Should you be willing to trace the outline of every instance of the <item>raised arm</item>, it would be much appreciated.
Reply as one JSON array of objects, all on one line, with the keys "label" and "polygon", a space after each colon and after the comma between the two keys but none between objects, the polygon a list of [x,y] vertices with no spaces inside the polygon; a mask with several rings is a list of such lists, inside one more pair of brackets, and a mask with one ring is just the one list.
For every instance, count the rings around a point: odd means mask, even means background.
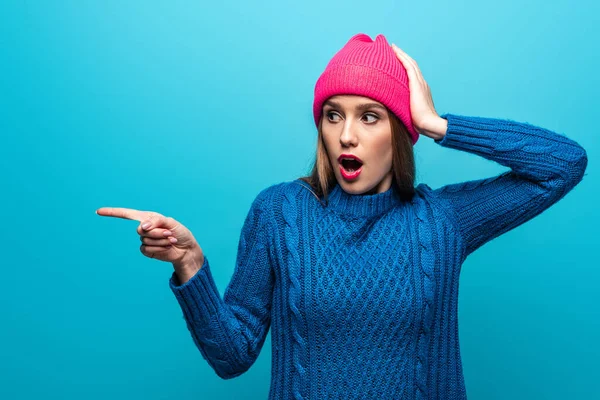
[{"label": "raised arm", "polygon": [[511,170],[492,177],[446,185],[434,190],[433,193],[455,217],[465,244],[464,258],[492,239],[520,225],[538,215],[560,200],[582,180],[588,161],[586,151],[577,142],[562,135],[540,127],[505,119],[501,119],[444,114],[440,116],[448,121],[445,137],[434,141],[442,146],[472,153],[506,166]]},{"label": "raised arm", "polygon": [[271,321],[271,302],[274,279],[269,250],[271,219],[268,212],[268,189],[264,189],[253,202],[243,225],[238,245],[236,265],[232,278],[221,298],[212,276],[208,259],[204,256],[204,263],[198,272],[181,286],[176,273],[170,277],[169,284],[181,307],[187,326],[196,345],[203,357],[220,377],[224,379],[233,378],[247,371],[257,358],[264,343]]}]

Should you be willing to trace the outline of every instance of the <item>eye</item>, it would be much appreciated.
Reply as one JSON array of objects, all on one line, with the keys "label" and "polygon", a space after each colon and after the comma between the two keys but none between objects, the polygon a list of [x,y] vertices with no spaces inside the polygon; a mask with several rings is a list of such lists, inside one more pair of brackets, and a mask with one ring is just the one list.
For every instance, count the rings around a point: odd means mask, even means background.
[{"label": "eye", "polygon": [[365,116],[363,117],[365,117],[369,116],[374,118],[374,121],[370,122],[367,123],[375,123],[378,119],[379,121],[379,117],[375,114],[371,113],[367,113],[363,115]]},{"label": "eye", "polygon": [[[371,124],[376,122],[376,121],[380,119],[378,115],[373,113],[367,113],[363,115],[363,119],[365,117],[371,117],[374,119],[366,123],[368,123]],[[338,113],[332,111],[326,112],[327,119],[333,122],[332,117],[332,116],[339,115]]]},{"label": "eye", "polygon": [[331,116],[334,115],[338,115],[337,113],[330,111],[326,113],[326,115],[331,122]]}]

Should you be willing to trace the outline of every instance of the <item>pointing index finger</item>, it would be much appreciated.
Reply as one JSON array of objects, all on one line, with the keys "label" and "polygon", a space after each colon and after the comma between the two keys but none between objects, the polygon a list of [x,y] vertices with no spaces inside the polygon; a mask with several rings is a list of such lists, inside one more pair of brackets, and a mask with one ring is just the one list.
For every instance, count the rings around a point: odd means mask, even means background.
[{"label": "pointing index finger", "polygon": [[142,221],[145,217],[145,212],[138,210],[126,208],[116,207],[102,207],[96,210],[97,215],[115,217],[132,220]]}]

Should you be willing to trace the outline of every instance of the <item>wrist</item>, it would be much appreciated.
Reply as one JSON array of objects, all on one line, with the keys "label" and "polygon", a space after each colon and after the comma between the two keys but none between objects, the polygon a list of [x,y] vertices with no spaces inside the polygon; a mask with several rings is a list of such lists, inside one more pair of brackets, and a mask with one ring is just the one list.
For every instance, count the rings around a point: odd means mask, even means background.
[{"label": "wrist", "polygon": [[185,257],[180,261],[172,263],[178,280],[178,285],[183,285],[196,275],[201,268],[204,261],[204,257],[202,253],[192,253],[189,257]]},{"label": "wrist", "polygon": [[177,272],[182,271],[189,273],[194,273],[198,271],[202,266],[204,262],[204,256],[201,251],[190,251],[183,256],[182,259],[172,263],[174,268]]},{"label": "wrist", "polygon": [[448,126],[448,122],[445,118],[437,117],[424,128],[423,134],[436,140],[442,139],[445,135],[447,131]]}]

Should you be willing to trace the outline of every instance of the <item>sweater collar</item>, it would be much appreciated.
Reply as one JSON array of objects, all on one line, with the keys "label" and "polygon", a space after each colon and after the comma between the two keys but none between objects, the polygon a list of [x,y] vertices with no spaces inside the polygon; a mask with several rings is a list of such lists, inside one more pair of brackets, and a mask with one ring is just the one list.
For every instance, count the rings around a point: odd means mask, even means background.
[{"label": "sweater collar", "polygon": [[328,207],[337,213],[361,217],[371,217],[381,215],[397,205],[401,204],[401,200],[392,185],[387,191],[381,193],[366,195],[368,194],[351,194],[347,192],[336,182],[328,197]]}]

